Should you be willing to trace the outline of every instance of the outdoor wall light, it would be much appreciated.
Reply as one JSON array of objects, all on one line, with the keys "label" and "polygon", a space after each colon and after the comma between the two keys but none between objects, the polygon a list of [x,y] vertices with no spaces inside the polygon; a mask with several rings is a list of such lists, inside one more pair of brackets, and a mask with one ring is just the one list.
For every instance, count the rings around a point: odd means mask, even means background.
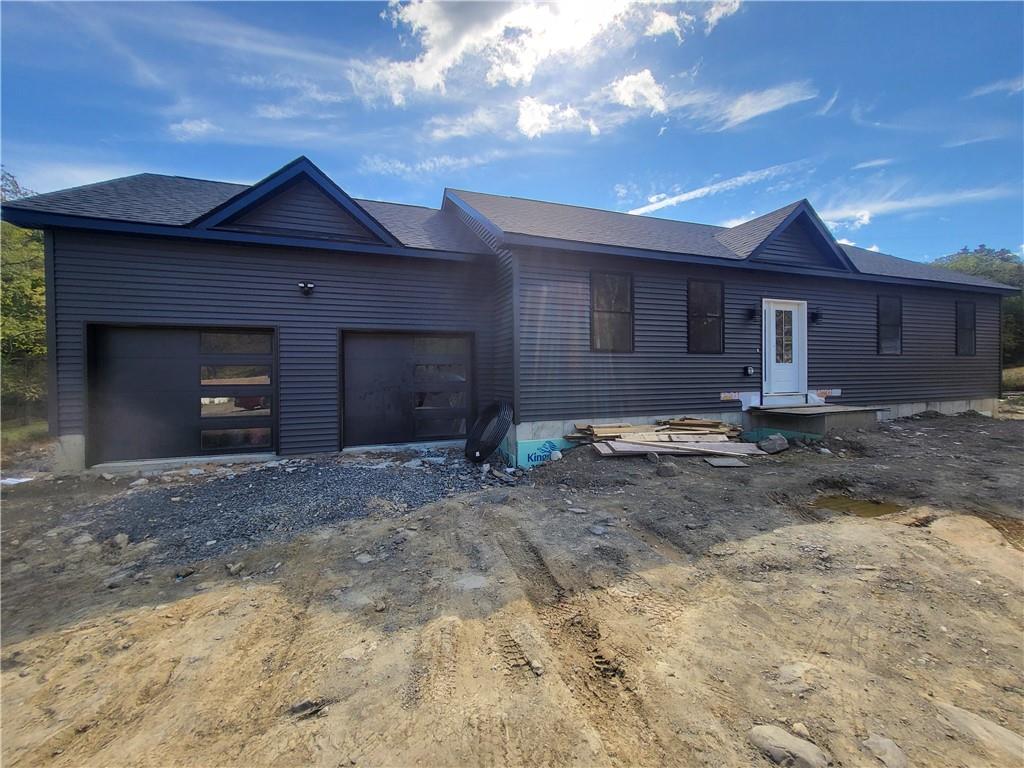
[{"label": "outdoor wall light", "polygon": [[743,369],[743,375],[747,377],[752,377],[755,371],[754,366],[747,365]]},{"label": "outdoor wall light", "polygon": [[811,310],[809,317],[811,324],[818,324],[823,320],[824,316],[823,310],[819,307],[816,307]]},{"label": "outdoor wall light", "polygon": [[304,296],[308,296],[312,294],[315,287],[314,283],[310,281],[301,281],[297,283],[300,290]]}]

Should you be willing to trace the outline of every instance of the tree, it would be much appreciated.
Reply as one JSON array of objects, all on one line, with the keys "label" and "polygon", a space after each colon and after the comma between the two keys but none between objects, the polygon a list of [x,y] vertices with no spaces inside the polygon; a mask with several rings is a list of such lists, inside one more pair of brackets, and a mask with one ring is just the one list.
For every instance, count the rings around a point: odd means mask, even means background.
[{"label": "tree", "polygon": [[[993,249],[983,244],[970,251],[965,245],[959,252],[936,259],[935,264],[963,273],[986,278],[1018,288],[1024,288],[1024,263],[1019,255],[1007,249]],[[1019,294],[1003,299],[1002,355],[1004,367],[1024,364],[1024,295]]]},{"label": "tree", "polygon": [[[22,229],[3,221],[0,225],[0,360],[2,375],[0,391],[4,404],[26,415],[46,398],[45,358],[46,350],[44,245],[42,232]],[[5,201],[34,194],[19,184],[13,175],[3,168],[0,196]]]}]

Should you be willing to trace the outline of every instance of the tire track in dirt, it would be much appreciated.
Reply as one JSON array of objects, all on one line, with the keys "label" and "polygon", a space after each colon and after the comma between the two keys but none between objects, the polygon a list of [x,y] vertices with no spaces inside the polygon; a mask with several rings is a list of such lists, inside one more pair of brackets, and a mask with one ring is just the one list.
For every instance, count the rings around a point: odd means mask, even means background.
[{"label": "tire track in dirt", "polygon": [[615,764],[664,764],[666,752],[648,716],[625,658],[602,637],[599,623],[591,614],[583,597],[569,595],[550,570],[539,549],[514,523],[502,523],[496,532],[497,541],[508,559],[542,627],[548,645],[557,658],[557,672],[579,706],[583,715],[599,736],[608,755]]}]

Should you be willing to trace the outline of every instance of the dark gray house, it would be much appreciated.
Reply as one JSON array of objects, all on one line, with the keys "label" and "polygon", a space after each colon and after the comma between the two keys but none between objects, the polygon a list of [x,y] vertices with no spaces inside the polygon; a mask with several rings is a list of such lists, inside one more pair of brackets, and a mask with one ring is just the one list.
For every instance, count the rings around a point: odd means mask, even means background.
[{"label": "dark gray house", "polygon": [[251,186],[145,173],[4,204],[4,220],[46,231],[51,428],[60,440],[63,467],[71,469],[118,460],[257,452],[292,454],[338,451],[341,447],[440,440],[463,436],[479,408],[497,398],[513,403],[516,422],[505,448],[522,463],[535,441],[558,440],[576,420],[649,421],[662,416],[701,413],[738,422],[751,405],[828,402],[879,406],[895,417],[926,409],[993,412],[1000,384],[1000,297],[1014,291],[1004,285],[837,243],[805,200],[730,229],[446,188],[440,209],[353,199],[304,157]]}]

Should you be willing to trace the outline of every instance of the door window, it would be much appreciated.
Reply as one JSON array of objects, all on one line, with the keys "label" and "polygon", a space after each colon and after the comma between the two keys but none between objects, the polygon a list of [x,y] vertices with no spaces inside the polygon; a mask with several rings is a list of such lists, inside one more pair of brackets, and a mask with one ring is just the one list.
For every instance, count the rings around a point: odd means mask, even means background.
[{"label": "door window", "polygon": [[775,362],[779,364],[788,364],[793,363],[793,310],[775,309]]}]

